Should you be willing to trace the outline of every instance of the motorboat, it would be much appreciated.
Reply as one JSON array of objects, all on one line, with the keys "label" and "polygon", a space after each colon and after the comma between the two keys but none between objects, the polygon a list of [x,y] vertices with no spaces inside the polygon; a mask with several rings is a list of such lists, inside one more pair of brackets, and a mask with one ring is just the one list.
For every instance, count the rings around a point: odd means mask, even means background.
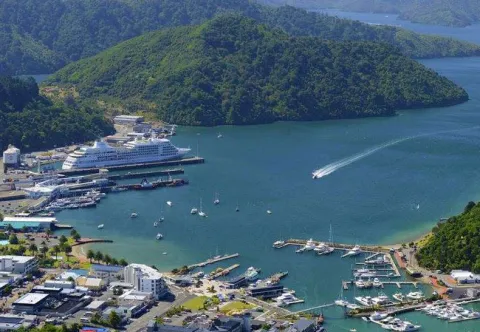
[{"label": "motorboat", "polygon": [[249,281],[255,281],[257,278],[258,280],[259,270],[253,267],[249,267],[245,273],[244,275],[246,280]]},{"label": "motorboat", "polygon": [[388,317],[388,314],[386,313],[375,312],[369,317],[371,321],[380,321]]},{"label": "motorboat", "polygon": [[193,216],[194,215],[198,213],[198,209],[194,207],[193,207],[190,212]]},{"label": "motorboat", "polygon": [[424,296],[422,292],[411,292],[407,294],[406,297],[413,300],[420,300],[424,298]]},{"label": "motorboat", "polygon": [[376,305],[384,305],[389,303],[390,301],[390,299],[384,294],[382,294],[376,297],[372,298],[372,302]]},{"label": "motorboat", "polygon": [[158,227],[158,223],[156,220],[153,224],[154,227]]},{"label": "motorboat", "polygon": [[357,245],[352,248],[353,249],[348,250],[345,254],[340,257],[344,258],[342,257],[347,257],[356,256],[361,253],[361,248]]},{"label": "motorboat", "polygon": [[285,245],[285,241],[281,240],[277,240],[279,241],[275,241],[273,244],[274,249],[275,248],[279,248]]},{"label": "motorboat", "polygon": [[306,243],[304,247],[303,246],[304,250],[309,251],[314,250],[316,248],[315,241],[314,243],[313,239],[309,239]]},{"label": "motorboat", "polygon": [[365,306],[370,306],[374,305],[374,304],[371,297],[370,296],[367,296],[363,297],[355,297],[355,300],[361,304]]},{"label": "motorboat", "polygon": [[172,201],[167,201],[166,204],[171,207],[173,206],[173,205]]},{"label": "motorboat", "polygon": [[394,293],[392,297],[396,300],[400,302],[402,302],[406,300],[406,297],[401,293]]},{"label": "motorboat", "polygon": [[284,293],[278,297],[275,298],[276,304],[279,306],[286,306],[294,303],[298,301],[298,297],[297,299],[291,292],[288,292]]},{"label": "motorboat", "polygon": [[335,300],[335,305],[344,307],[348,307],[346,306],[350,303],[348,301],[341,299]]},{"label": "motorboat", "polygon": [[162,222],[166,219],[162,216],[161,216],[158,221],[158,222]]},{"label": "motorboat", "polygon": [[383,284],[378,278],[374,278],[373,283],[373,287],[374,287],[378,288],[383,286]]},{"label": "motorboat", "polygon": [[365,282],[361,279],[355,281],[355,286],[358,288],[365,288]]},{"label": "motorboat", "polygon": [[139,215],[136,213],[131,213],[131,217],[130,215],[131,218],[135,218]]},{"label": "motorboat", "polygon": [[207,215],[203,210],[202,207],[202,199],[200,199],[200,208],[198,214],[199,216],[203,218],[208,216]]},{"label": "motorboat", "polygon": [[157,240],[161,240],[163,237],[164,236],[160,233],[157,233],[156,238]]},{"label": "motorboat", "polygon": [[219,198],[217,193],[216,192],[214,199],[213,203],[215,204],[213,205],[218,205],[220,202]]},{"label": "motorboat", "polygon": [[267,210],[267,214],[272,214],[271,210]]},{"label": "motorboat", "polygon": [[99,229],[103,229],[104,228],[104,224],[101,224],[96,227]]},{"label": "motorboat", "polygon": [[222,138],[223,136],[220,132],[217,136],[217,138]]}]

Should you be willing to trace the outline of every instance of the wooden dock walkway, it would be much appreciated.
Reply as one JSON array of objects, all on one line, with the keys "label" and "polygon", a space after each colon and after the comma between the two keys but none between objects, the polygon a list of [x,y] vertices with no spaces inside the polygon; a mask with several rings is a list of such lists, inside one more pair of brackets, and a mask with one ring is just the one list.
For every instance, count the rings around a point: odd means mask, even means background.
[{"label": "wooden dock walkway", "polygon": [[331,304],[326,304],[314,307],[309,308],[294,312],[292,313],[297,314],[302,313],[315,310],[317,309],[321,309],[334,306],[336,304],[334,303],[329,303]]},{"label": "wooden dock walkway", "polygon": [[207,260],[206,261],[194,264],[188,266],[189,269],[193,269],[198,267],[202,267],[219,262],[230,259],[235,258],[239,256],[239,253],[235,253],[235,254],[219,256],[214,257]]},{"label": "wooden dock walkway", "polygon": [[113,243],[113,240],[102,239],[86,238],[81,238],[76,242],[71,245],[72,247],[75,246],[87,244],[92,243]]},{"label": "wooden dock walkway", "polygon": [[220,271],[213,275],[208,278],[211,280],[213,280],[220,277],[228,275],[229,273],[240,266],[240,264],[235,264],[231,266]]},{"label": "wooden dock walkway", "polygon": [[385,285],[396,285],[399,289],[403,288],[400,286],[405,285],[412,285],[416,288],[418,288],[418,283],[420,282],[404,281],[384,281],[386,282],[381,282]]}]

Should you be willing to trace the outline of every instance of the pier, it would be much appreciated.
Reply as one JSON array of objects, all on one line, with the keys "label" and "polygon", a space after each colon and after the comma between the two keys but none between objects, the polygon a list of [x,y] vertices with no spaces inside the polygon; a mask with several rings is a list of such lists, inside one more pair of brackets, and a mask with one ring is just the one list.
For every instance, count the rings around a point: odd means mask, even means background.
[{"label": "pier", "polygon": [[[358,245],[363,252],[371,253],[373,255],[377,255],[381,253],[386,253],[389,251],[381,246],[365,245]],[[332,243],[325,241],[312,241],[317,245],[322,242],[327,244],[335,249],[340,250],[349,250],[356,246],[355,245],[349,244],[336,243]],[[289,239],[281,246],[276,247],[281,248],[288,246],[302,246],[306,245],[307,240],[297,239]]]},{"label": "pier", "polygon": [[238,257],[239,255],[239,253],[235,253],[235,254],[219,256],[216,256],[207,260],[206,261],[194,264],[188,266],[189,269],[193,269],[195,268],[202,267],[219,262],[227,260]]},{"label": "pier", "polygon": [[143,178],[157,176],[166,176],[180,174],[184,174],[184,169],[182,168],[176,168],[174,169],[160,170],[144,172],[138,172],[122,174],[108,175],[106,178],[109,180],[119,180],[137,178]]},{"label": "pier", "polygon": [[73,227],[73,226],[65,224],[63,224],[53,223],[52,226],[55,229],[72,229]]},{"label": "pier", "polygon": [[71,245],[72,247],[75,246],[87,244],[94,243],[113,243],[113,240],[102,239],[86,238],[81,238],[76,242]]},{"label": "pier", "polygon": [[297,314],[302,313],[319,309],[321,309],[334,306],[336,304],[334,303],[329,303],[331,304],[326,304],[314,307],[309,308],[294,312],[292,313]]},{"label": "pier", "polygon": [[240,264],[235,264],[218,272],[212,275],[207,279],[212,280],[213,280],[220,277],[228,275],[229,273],[240,266]]},{"label": "pier", "polygon": [[75,169],[71,170],[62,170],[58,171],[58,174],[62,174],[66,176],[71,176],[91,174],[99,173],[101,169],[106,169],[110,171],[114,171],[127,170],[139,168],[165,167],[174,166],[196,164],[200,164],[205,162],[205,159],[200,157],[192,157],[188,158],[173,160],[137,164],[125,165],[113,166],[109,166],[98,168]]}]

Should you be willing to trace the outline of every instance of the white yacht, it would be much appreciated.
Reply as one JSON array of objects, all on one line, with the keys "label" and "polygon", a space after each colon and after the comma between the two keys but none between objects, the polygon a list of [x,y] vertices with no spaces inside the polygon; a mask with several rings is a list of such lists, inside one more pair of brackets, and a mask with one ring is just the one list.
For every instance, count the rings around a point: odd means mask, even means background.
[{"label": "white yacht", "polygon": [[62,169],[67,170],[72,169],[95,168],[153,162],[181,158],[191,150],[187,148],[177,148],[167,139],[154,137],[149,139],[137,139],[126,143],[121,147],[113,147],[102,141],[96,141],[93,146],[84,146],[70,154],[68,156],[63,164]]},{"label": "white yacht", "polygon": [[157,233],[156,238],[157,240],[161,240],[163,237],[164,236],[160,233]]},{"label": "white yacht", "polygon": [[285,241],[281,240],[277,240],[279,241],[275,241],[273,244],[273,248],[280,248],[284,246],[285,245]]},{"label": "white yacht", "polygon": [[394,293],[392,297],[396,300],[400,302],[402,302],[406,300],[406,297],[401,293]]},{"label": "white yacht", "polygon": [[383,286],[383,284],[378,278],[374,278],[373,283],[373,287],[377,287],[378,288]]},{"label": "white yacht", "polygon": [[198,209],[195,207],[193,207],[190,212],[193,216],[194,215],[198,213]]},{"label": "white yacht", "polygon": [[153,224],[154,227],[157,227],[158,226],[158,222],[156,220]]},{"label": "white yacht", "polygon": [[271,214],[272,213],[271,210],[267,210],[267,212],[266,210],[267,214]]},{"label": "white yacht", "polygon": [[310,239],[305,243],[307,244],[303,247],[305,251],[309,251],[314,250],[316,246],[314,241],[312,240],[314,239]]},{"label": "white yacht", "polygon": [[244,275],[246,280],[249,281],[255,281],[257,278],[258,280],[259,271],[253,267],[249,267],[245,273]]},{"label": "white yacht", "polygon": [[406,297],[413,300],[420,300],[424,298],[424,296],[422,292],[411,292],[407,294]]},{"label": "white yacht", "polygon": [[139,215],[136,213],[131,213],[131,217],[130,215],[131,218],[135,218]]},{"label": "white yacht", "polygon": [[375,312],[371,315],[370,316],[370,320],[373,321],[379,321],[384,319],[388,317],[388,314],[385,313]]},{"label": "white yacht", "polygon": [[174,206],[173,205],[173,202],[171,201],[167,201],[166,204],[170,207]]},{"label": "white yacht", "polygon": [[99,229],[103,229],[104,228],[104,224],[100,224],[100,226],[99,224],[97,228]]},{"label": "white yacht", "polygon": [[341,256],[342,258],[345,257],[356,256],[361,253],[361,248],[357,245],[352,248],[352,249],[348,251],[343,255]]},{"label": "white yacht", "polygon": [[298,297],[297,299],[293,294],[293,293],[286,292],[279,296],[280,297],[275,298],[275,300],[278,306],[284,306],[289,305],[298,301]]},{"label": "white yacht", "polygon": [[220,204],[220,199],[219,201],[218,193],[215,193],[214,202],[213,200],[214,205],[216,205]]}]

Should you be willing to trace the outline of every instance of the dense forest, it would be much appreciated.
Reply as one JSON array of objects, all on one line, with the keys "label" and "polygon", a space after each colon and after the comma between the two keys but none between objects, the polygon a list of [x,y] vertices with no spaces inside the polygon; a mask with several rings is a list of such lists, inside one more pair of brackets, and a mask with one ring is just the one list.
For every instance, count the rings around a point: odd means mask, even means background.
[{"label": "dense forest", "polygon": [[277,28],[281,28],[293,35],[300,36],[310,35],[333,40],[359,40],[384,42],[396,45],[408,56],[427,58],[435,57],[480,55],[480,47],[448,38],[422,35],[394,27],[376,26],[305,11],[288,6],[279,8],[262,6],[250,0],[110,0],[106,1],[92,0],[1,0],[0,5],[0,74],[37,74],[49,73],[60,68],[66,63],[94,55],[120,42],[153,30],[169,27],[201,23],[219,14],[227,12],[237,12]]},{"label": "dense forest", "polygon": [[[334,8],[348,11],[361,12],[391,13],[398,14],[400,19],[408,20],[414,22],[419,23],[450,26],[463,27],[476,23],[480,20],[480,0],[381,0],[294,0],[295,5],[312,10],[326,8]],[[267,3],[273,5],[281,5],[285,4],[286,0],[263,0]]]},{"label": "dense forest", "polygon": [[447,222],[439,224],[432,229],[433,234],[425,245],[418,251],[417,256],[418,261],[421,265],[430,269],[440,269],[444,271],[449,271],[453,269],[463,269],[471,271],[475,273],[480,273],[480,203],[469,202],[462,214],[449,218]]},{"label": "dense forest", "polygon": [[280,30],[272,29],[244,16],[226,14],[198,26],[180,27],[149,33],[122,43],[93,57],[68,65],[49,79],[49,83],[64,86],[73,85],[82,98],[94,100],[103,99],[129,105],[129,109],[146,109],[157,113],[158,117],[168,122],[189,125],[207,125],[264,123],[279,120],[315,120],[390,115],[397,109],[447,105],[463,102],[468,99],[467,93],[452,82],[405,56],[389,45],[367,42],[332,42],[313,37],[292,37]]},{"label": "dense forest", "polygon": [[66,98],[65,103],[61,105],[55,105],[47,99],[39,95],[38,86],[32,77],[24,79],[0,76],[0,148],[5,149],[9,143],[26,150],[36,150],[48,147],[59,146],[96,138],[102,135],[114,133],[112,124],[105,119],[99,111],[86,107],[78,107],[73,100]]}]

